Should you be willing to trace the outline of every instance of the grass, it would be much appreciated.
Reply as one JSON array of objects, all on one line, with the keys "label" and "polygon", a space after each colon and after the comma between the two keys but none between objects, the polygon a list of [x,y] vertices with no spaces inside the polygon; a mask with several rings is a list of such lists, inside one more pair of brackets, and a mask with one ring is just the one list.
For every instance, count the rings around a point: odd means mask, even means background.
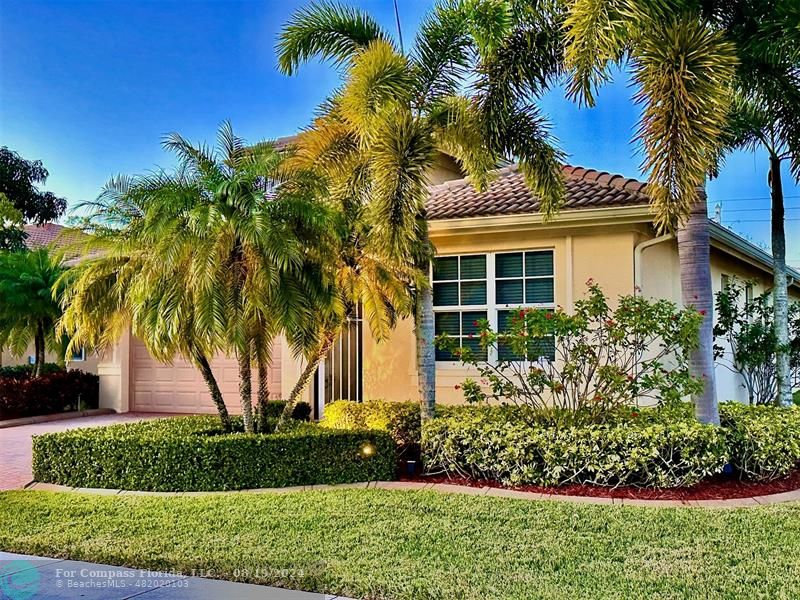
[{"label": "grass", "polygon": [[343,490],[284,494],[232,494],[198,497],[105,496],[23,491],[0,493],[0,549],[150,569],[211,569],[221,578],[368,598],[567,598],[800,598],[800,504],[735,510],[671,509],[599,506],[387,490]]}]

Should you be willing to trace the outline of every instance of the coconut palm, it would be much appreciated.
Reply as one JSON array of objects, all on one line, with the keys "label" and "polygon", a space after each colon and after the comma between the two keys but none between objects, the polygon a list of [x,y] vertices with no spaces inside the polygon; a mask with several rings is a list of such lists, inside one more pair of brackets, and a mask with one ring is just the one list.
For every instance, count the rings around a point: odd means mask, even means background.
[{"label": "coconut palm", "polygon": [[34,376],[39,376],[44,363],[46,349],[57,351],[63,361],[64,342],[55,332],[55,325],[61,314],[61,308],[57,299],[60,292],[56,284],[65,269],[62,254],[44,248],[18,252],[0,251],[0,347],[8,347],[13,354],[19,356],[24,354],[30,343],[34,342]]},{"label": "coconut palm", "polygon": [[694,399],[696,417],[704,423],[720,423],[714,381],[713,344],[713,302],[709,262],[709,236],[706,198],[702,190],[706,174],[713,165],[731,101],[731,85],[738,62],[737,49],[716,13],[730,9],[730,3],[646,0],[573,0],[566,19],[566,65],[570,71],[569,96],[593,106],[597,88],[610,80],[612,67],[626,67],[636,91],[634,100],[643,107],[636,139],[645,153],[642,168],[648,175],[656,226],[662,230],[677,231],[683,300],[705,314],[698,347],[693,351],[690,364],[693,375],[705,381],[704,392]]},{"label": "coconut palm", "polygon": [[[478,190],[485,190],[500,159],[516,156],[526,180],[548,209],[557,209],[563,194],[559,152],[554,147],[545,122],[534,102],[556,73],[558,60],[528,63],[518,54],[513,60],[495,61],[502,39],[530,15],[515,10],[492,11],[492,3],[472,3],[468,10],[458,2],[443,2],[423,21],[409,55],[404,55],[373,18],[359,10],[324,1],[298,11],[284,27],[277,46],[280,70],[291,75],[306,61],[317,58],[340,66],[345,84],[321,108],[317,120],[297,139],[298,157],[326,172],[335,186],[345,188],[345,196],[358,199],[366,206],[365,217],[370,221],[370,249],[395,264],[413,265],[426,272],[432,253],[423,212],[428,185],[439,151],[453,156]],[[417,358],[422,416],[433,415],[435,396],[434,332],[431,289],[427,282],[416,284],[416,310]],[[508,43],[527,48],[538,40],[542,55],[558,46],[541,41],[550,33],[559,34],[550,21],[530,19]]]}]

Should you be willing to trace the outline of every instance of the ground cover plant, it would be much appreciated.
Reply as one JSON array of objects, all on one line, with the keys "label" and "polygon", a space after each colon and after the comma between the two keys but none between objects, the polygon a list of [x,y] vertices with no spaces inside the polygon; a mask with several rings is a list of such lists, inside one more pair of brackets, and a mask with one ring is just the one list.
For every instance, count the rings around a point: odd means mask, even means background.
[{"label": "ground cover plant", "polygon": [[224,432],[218,419],[210,415],[161,419],[96,428],[77,429],[38,436],[33,440],[33,471],[35,480],[72,486],[154,491],[195,491],[241,489],[339,483],[393,479],[395,467],[395,450],[393,441],[386,432],[331,429],[308,423],[297,422],[280,433],[260,434],[244,434],[241,418],[233,418],[233,432]]},{"label": "ground cover plant", "polygon": [[202,497],[126,497],[22,491],[0,493],[0,549],[151,569],[212,569],[216,577],[364,598],[423,599],[624,598],[797,598],[800,594],[800,506],[795,504],[734,510],[579,505],[568,503],[443,494],[431,491],[396,491],[363,489],[281,494],[225,494]]}]

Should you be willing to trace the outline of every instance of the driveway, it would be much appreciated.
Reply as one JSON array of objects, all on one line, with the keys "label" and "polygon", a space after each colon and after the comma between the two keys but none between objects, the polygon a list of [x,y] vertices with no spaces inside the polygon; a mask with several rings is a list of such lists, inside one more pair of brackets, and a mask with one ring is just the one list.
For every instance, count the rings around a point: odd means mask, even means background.
[{"label": "driveway", "polygon": [[45,433],[62,431],[82,427],[91,427],[130,422],[162,417],[170,415],[147,413],[124,413],[86,417],[0,429],[0,490],[20,488],[32,481],[32,436]]}]

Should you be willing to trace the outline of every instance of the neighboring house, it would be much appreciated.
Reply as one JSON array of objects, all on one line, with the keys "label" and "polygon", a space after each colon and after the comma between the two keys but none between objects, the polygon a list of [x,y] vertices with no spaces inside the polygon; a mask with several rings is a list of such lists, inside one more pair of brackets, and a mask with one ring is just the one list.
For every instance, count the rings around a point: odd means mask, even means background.
[{"label": "neighboring house", "polygon": [[[24,230],[27,236],[25,242],[26,246],[30,249],[34,249],[47,246],[61,246],[72,243],[79,239],[82,233],[59,224],[53,223],[46,223],[41,225],[29,224],[24,225]],[[97,372],[98,357],[82,349],[67,360],[67,367],[93,373]],[[0,365],[12,365],[32,363],[35,355],[33,342],[22,356],[13,356],[9,351],[0,349]],[[55,356],[52,352],[46,351],[46,362],[57,362],[59,357]]]},{"label": "neighboring house", "polygon": [[[529,192],[515,166],[503,167],[487,192],[478,195],[458,173],[455,164],[443,159],[436,173],[427,209],[431,235],[439,256],[432,270],[437,330],[467,337],[476,318],[488,318],[494,327],[501,326],[508,310],[520,306],[570,309],[585,292],[587,279],[595,279],[612,299],[638,290],[646,296],[681,301],[677,243],[673,236],[658,236],[654,230],[645,184],[620,176],[577,167],[564,167],[567,196],[558,217],[546,223],[539,213],[539,201]],[[356,317],[322,366],[307,396],[318,416],[327,403],[339,398],[404,400],[418,397],[413,320],[402,320],[387,342],[375,343],[366,324]],[[157,363],[138,340],[127,336],[99,364],[102,404],[120,411],[215,412],[200,375],[191,365],[177,358],[172,366]],[[711,221],[711,263],[714,293],[720,290],[726,277],[752,282],[754,295],[771,287],[771,256],[759,247]],[[285,343],[276,345],[270,381],[272,397],[287,397],[303,365],[289,351]],[[456,387],[470,372],[441,352],[437,352],[437,402],[452,403],[462,400]],[[213,365],[231,412],[238,412],[237,366],[233,358],[217,357]],[[735,375],[720,365],[716,372],[719,399],[747,399]],[[790,271],[792,296],[800,296],[800,273]]]}]

